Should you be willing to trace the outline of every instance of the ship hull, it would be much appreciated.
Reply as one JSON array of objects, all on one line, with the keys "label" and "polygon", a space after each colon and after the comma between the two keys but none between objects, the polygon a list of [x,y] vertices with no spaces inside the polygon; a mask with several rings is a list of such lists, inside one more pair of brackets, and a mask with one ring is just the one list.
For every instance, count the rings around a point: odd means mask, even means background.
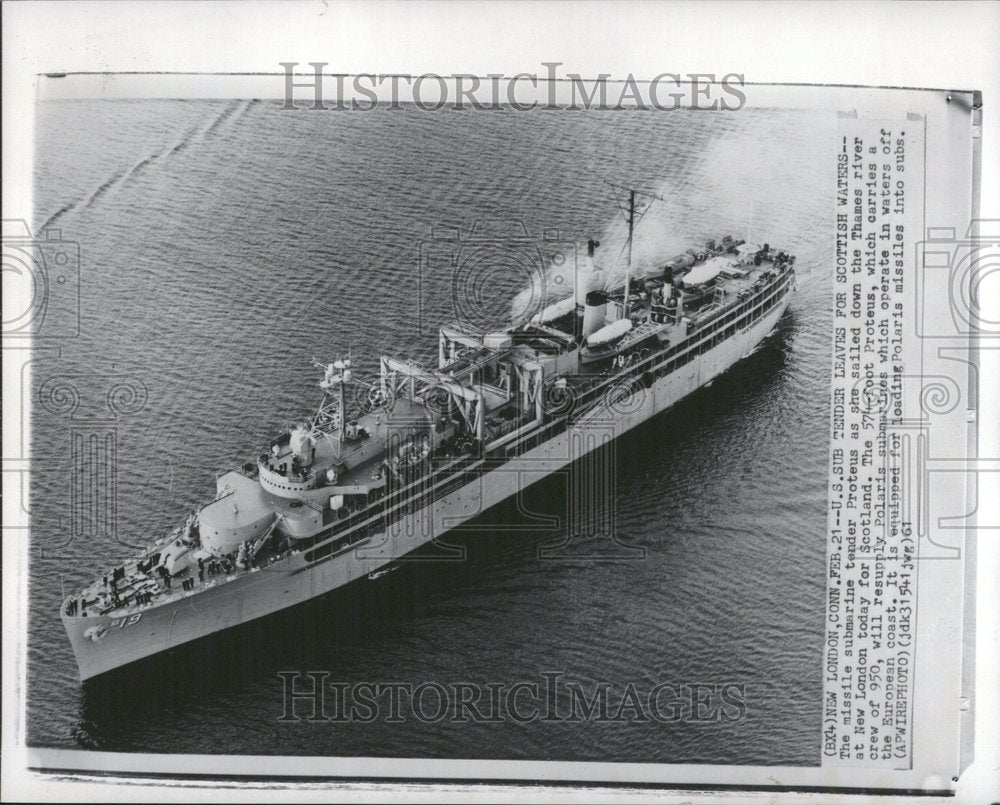
[{"label": "ship hull", "polygon": [[566,430],[399,521],[384,535],[368,540],[309,564],[309,550],[229,580],[220,579],[215,585],[195,593],[176,591],[168,602],[120,618],[61,616],[77,660],[81,681],[316,598],[377,571],[621,435],[667,409],[747,357],[775,327],[789,304],[790,289],[779,303],[758,320],[637,393],[614,404],[612,412],[605,405],[583,417]]}]

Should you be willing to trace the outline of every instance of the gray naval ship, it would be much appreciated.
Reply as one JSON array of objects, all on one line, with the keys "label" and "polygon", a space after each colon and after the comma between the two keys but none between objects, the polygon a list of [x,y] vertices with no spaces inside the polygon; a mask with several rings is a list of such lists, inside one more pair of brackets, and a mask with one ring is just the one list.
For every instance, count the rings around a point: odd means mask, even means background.
[{"label": "gray naval ship", "polygon": [[217,476],[215,495],[172,532],[64,599],[60,615],[75,653],[81,681],[306,601],[355,581],[388,573],[400,558],[607,442],[590,436],[595,425],[613,439],[668,408],[748,356],[775,327],[787,307],[795,282],[793,255],[728,237],[675,257],[636,278],[631,275],[631,257],[624,283],[612,288],[592,264],[596,243],[589,242],[586,270],[572,295],[549,305],[528,321],[498,332],[474,334],[453,326],[440,329],[438,367],[431,369],[381,356],[379,376],[368,384],[354,377],[350,358],[322,365],[320,405],[309,417],[272,440],[253,460]]}]

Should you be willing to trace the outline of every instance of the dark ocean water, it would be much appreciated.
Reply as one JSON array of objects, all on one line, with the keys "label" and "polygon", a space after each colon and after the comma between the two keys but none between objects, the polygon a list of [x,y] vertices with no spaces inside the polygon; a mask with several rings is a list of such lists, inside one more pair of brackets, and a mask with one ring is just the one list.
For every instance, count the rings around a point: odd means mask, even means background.
[{"label": "dark ocean water", "polygon": [[[393,111],[290,113],[266,101],[62,101],[39,105],[35,229],[47,224],[80,245],[80,333],[36,354],[32,373],[31,588],[28,718],[31,744],[124,751],[524,758],[812,765],[819,762],[829,343],[827,256],[831,224],[829,117],[765,110],[727,113]],[[775,335],[731,373],[615,444],[615,520],[619,541],[646,549],[644,558],[544,559],[538,549],[560,542],[558,529],[540,529],[522,510],[550,517],[561,514],[560,481],[550,479],[447,539],[466,548],[465,562],[409,562],[402,570],[103,681],[82,687],[57,612],[63,585],[68,590],[177,523],[214,489],[214,473],[244,460],[276,431],[318,402],[312,360],[350,348],[361,373],[375,371],[380,353],[436,361],[436,326],[455,318],[454,270],[431,235],[444,226],[494,233],[522,223],[537,238],[549,230],[565,253],[597,235],[602,262],[615,263],[624,232],[607,180],[641,185],[664,195],[641,222],[635,252],[639,265],[723,234],[753,235],[798,255],[799,290]],[[643,693],[660,682],[745,685],[746,716],[733,722],[424,723],[410,716],[404,723],[284,723],[282,671],[326,671],[335,682],[544,683],[543,672],[556,672],[590,690],[606,681],[616,702],[629,682]],[[481,319],[503,321],[528,282],[521,261],[499,259],[461,279]],[[96,435],[116,450],[97,486],[81,477],[71,444]],[[605,537],[579,543],[599,553]]]}]

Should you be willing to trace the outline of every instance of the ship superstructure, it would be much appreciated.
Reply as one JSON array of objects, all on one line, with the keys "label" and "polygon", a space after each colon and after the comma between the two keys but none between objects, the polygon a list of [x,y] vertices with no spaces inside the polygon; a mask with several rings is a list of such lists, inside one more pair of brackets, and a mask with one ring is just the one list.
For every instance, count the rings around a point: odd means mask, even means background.
[{"label": "ship superstructure", "polygon": [[665,409],[748,355],[779,321],[794,286],[794,257],[774,248],[727,237],[681,254],[611,289],[598,272],[588,272],[572,296],[551,303],[531,319],[500,331],[477,335],[455,325],[440,329],[438,365],[430,369],[383,355],[378,376],[368,383],[355,376],[350,357],[320,365],[320,403],[314,411],[271,441],[254,459],[216,477],[216,494],[177,529],[66,598],[60,612],[84,679],[308,600],[359,579],[382,575],[395,561],[600,445],[600,440],[578,438],[595,421],[612,423],[614,437]]}]

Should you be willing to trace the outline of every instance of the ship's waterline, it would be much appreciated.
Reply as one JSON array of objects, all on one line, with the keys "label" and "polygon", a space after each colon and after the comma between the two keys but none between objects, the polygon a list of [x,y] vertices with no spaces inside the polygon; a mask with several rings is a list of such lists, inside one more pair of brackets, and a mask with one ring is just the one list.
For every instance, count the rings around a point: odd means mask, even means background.
[{"label": "ship's waterline", "polygon": [[[257,486],[243,473],[220,476],[218,497],[200,511],[232,505],[232,544],[205,544],[194,518],[176,542],[162,540],[132,566],[113,570],[95,585],[64,602],[62,617],[84,680],[141,659],[309,600],[369,575],[662,412],[749,355],[776,324],[786,308],[794,283],[793,258],[763,250],[746,252],[736,242],[720,248],[723,255],[743,255],[729,260],[729,278],[714,283],[710,302],[688,309],[684,297],[701,299],[715,275],[677,290],[670,266],[661,284],[645,287],[652,301],[623,309],[650,333],[605,357],[603,373],[582,376],[579,401],[594,398],[584,414],[571,418],[546,414],[541,397],[546,382],[570,391],[584,360],[571,333],[562,342],[556,329],[533,322],[483,341],[443,329],[438,376],[383,359],[382,384],[366,418],[348,423],[343,395],[350,378],[350,361],[331,363],[321,384],[327,393],[308,435],[305,428],[291,430],[283,453],[281,437],[259,458],[258,474],[274,463],[270,485],[257,477],[274,509],[290,499],[293,510],[305,508],[303,493],[320,485],[311,498],[340,508],[351,492],[360,500],[349,525],[335,537],[327,536],[333,515],[312,515],[315,527],[309,543],[300,543],[288,534],[272,545],[284,516],[249,533],[239,515],[248,500],[264,511]],[[453,421],[439,417],[446,436],[434,431],[420,465],[402,465],[415,437],[420,433],[427,396],[414,395],[416,378],[440,391],[451,384]],[[380,423],[382,411],[391,419],[396,407],[384,398],[409,390],[406,425],[366,453],[362,448]],[[162,557],[179,546],[199,551],[197,579],[191,561],[174,574],[162,569]],[[316,439],[330,440],[333,458],[325,476],[309,470],[316,458]],[[223,575],[206,581],[204,567],[239,543],[236,559],[224,559]],[[516,419],[522,425],[485,441],[487,411],[493,424]],[[513,384],[504,360],[518,360],[532,374]],[[475,382],[484,373],[505,375],[507,401],[502,387]],[[155,589],[153,596],[118,591],[117,578],[129,586]],[[563,318],[571,331],[578,314],[574,307]],[[431,453],[441,453],[444,469],[433,469]],[[104,606],[104,615],[86,616],[86,607]],[[370,482],[367,486],[357,471],[363,466]],[[472,403],[467,410],[453,411],[464,401]],[[346,487],[343,473],[356,475]],[[549,355],[531,348],[549,346]],[[692,259],[689,272],[703,264]],[[548,374],[537,361],[547,359]],[[165,579],[157,584],[154,569]]]}]

